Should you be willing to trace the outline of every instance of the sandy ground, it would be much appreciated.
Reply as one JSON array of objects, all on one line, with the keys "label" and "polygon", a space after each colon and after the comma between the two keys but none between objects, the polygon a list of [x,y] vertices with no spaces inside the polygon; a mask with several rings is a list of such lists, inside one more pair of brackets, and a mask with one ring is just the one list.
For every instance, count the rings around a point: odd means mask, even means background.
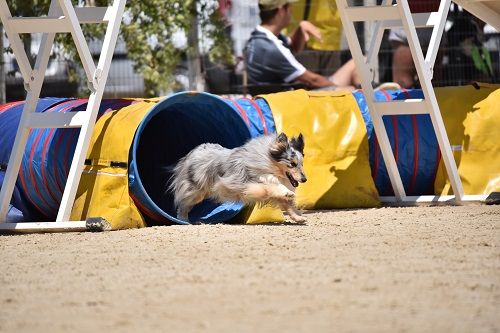
[{"label": "sandy ground", "polygon": [[0,235],[0,332],[361,332],[500,332],[500,206],[473,205],[469,206],[414,207],[332,211],[308,213],[308,224],[301,226],[288,224],[251,226],[217,225],[159,227],[114,232],[16,235]]}]

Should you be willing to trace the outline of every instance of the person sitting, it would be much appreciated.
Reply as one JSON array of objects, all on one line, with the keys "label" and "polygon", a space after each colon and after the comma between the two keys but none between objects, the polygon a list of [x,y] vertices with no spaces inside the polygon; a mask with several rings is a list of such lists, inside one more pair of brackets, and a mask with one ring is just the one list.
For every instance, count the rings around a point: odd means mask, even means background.
[{"label": "person sitting", "polygon": [[300,52],[311,37],[321,39],[320,31],[314,25],[307,21],[302,21],[294,31],[287,37],[280,32],[289,25],[292,15],[292,8],[290,4],[297,0],[259,0],[259,6],[261,25],[256,27],[246,45],[244,51],[244,57],[249,83],[254,85],[285,84],[296,82],[304,84],[309,88],[323,88],[328,87],[338,89],[352,90],[359,85],[359,79],[355,70],[355,62],[351,59],[328,78],[307,69],[295,58],[294,54]]}]

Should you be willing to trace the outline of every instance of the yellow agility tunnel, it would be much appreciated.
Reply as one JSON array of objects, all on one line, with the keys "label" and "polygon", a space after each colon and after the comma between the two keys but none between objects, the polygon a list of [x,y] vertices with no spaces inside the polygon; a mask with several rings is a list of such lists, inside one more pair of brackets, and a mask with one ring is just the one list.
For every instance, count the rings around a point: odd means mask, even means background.
[{"label": "yellow agility tunnel", "polygon": [[[380,205],[379,195],[388,189],[380,156],[376,165],[375,139],[362,93],[310,92],[298,90],[293,91],[232,100],[205,93],[184,92],[161,99],[131,100],[115,110],[107,109],[98,119],[86,161],[71,218],[77,220],[100,216],[110,221],[112,229],[140,227],[147,225],[181,223],[175,216],[171,198],[165,191],[169,175],[169,167],[201,142],[215,142],[230,148],[240,145],[253,136],[283,131],[291,136],[301,132],[305,135],[305,170],[309,180],[297,189],[298,205],[304,209],[317,209],[375,207]],[[436,93],[453,149],[466,194],[488,194],[499,190],[500,169],[499,110],[500,91],[493,85],[436,88]],[[408,176],[403,177],[406,190],[425,192],[420,194],[448,194],[450,190],[437,151],[436,143],[433,148],[424,119],[416,119],[410,116],[392,116],[383,120],[390,125],[388,132],[400,170],[408,170]],[[237,203],[218,204],[206,202],[194,210],[192,218],[210,223],[255,223],[283,221],[284,217],[280,211],[268,208],[247,208]],[[389,99],[412,97],[420,91],[383,91],[378,98]],[[43,201],[25,198],[29,207],[32,201],[40,206]],[[0,118],[8,112],[9,107],[0,108]],[[43,198],[43,181],[36,186]],[[38,194],[20,193],[26,197]]]}]

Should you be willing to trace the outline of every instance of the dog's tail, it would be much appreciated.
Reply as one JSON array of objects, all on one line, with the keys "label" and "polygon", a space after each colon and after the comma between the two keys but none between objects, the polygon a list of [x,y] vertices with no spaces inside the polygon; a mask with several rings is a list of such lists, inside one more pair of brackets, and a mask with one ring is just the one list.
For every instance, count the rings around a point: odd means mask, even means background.
[{"label": "dog's tail", "polygon": [[175,191],[176,184],[176,180],[180,167],[179,169],[180,164],[179,163],[177,164],[173,164],[166,166],[161,167],[161,172],[165,174],[170,174],[167,181],[165,185],[165,189],[164,194],[170,193],[174,193]]}]

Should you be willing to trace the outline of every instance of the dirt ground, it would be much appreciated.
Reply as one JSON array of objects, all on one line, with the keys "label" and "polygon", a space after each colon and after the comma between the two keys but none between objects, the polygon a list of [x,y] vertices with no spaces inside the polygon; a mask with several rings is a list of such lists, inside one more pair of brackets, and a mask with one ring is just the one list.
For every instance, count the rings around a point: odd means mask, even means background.
[{"label": "dirt ground", "polygon": [[94,233],[0,235],[0,332],[354,332],[500,332],[500,206],[468,205],[462,206],[391,207],[306,213],[309,222],[305,225],[210,225],[157,227],[134,230]]}]

